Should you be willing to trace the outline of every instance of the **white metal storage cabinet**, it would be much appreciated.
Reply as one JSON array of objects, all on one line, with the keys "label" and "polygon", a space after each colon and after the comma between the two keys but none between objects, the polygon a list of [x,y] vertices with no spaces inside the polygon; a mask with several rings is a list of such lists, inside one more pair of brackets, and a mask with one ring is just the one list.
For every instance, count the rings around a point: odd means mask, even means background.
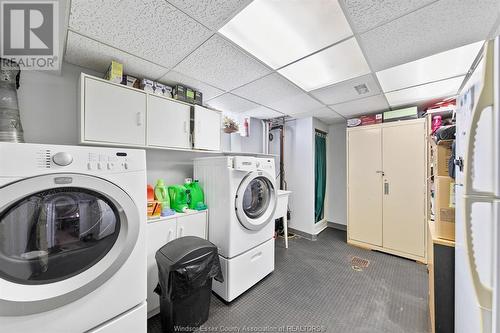
[{"label": "white metal storage cabinet", "polygon": [[148,317],[155,315],[159,312],[159,300],[158,296],[154,291],[158,283],[158,271],[155,256],[156,252],[165,244],[177,238],[188,236],[196,236],[207,240],[208,211],[191,211],[185,214],[178,214],[153,220],[149,220],[146,228],[147,232],[147,307]]},{"label": "white metal storage cabinet", "polygon": [[221,149],[221,112],[209,109],[196,105],[194,108],[194,148],[204,150],[213,150],[217,151]]},{"label": "white metal storage cabinet", "polygon": [[146,143],[145,135],[146,131],[145,119],[146,113],[146,94],[142,92],[111,84],[83,75],[81,85],[83,98],[81,100],[83,110],[81,128],[83,135],[83,140],[137,146],[144,146]]},{"label": "white metal storage cabinet", "polygon": [[355,245],[383,251],[423,262],[426,262],[426,217],[425,213],[426,177],[425,119],[418,120],[406,121],[351,128],[347,132],[348,156],[348,242]]},{"label": "white metal storage cabinet", "polygon": [[190,132],[190,106],[185,104],[180,103],[164,98],[152,95],[148,95],[147,136],[147,142],[149,146],[167,147],[176,148],[184,148],[191,149]]}]

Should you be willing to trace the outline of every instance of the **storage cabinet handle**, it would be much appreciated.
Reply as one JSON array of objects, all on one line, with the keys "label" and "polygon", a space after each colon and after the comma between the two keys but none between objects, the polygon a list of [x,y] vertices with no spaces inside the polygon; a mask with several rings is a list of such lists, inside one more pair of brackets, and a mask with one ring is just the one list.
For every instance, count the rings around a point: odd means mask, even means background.
[{"label": "storage cabinet handle", "polygon": [[183,233],[183,227],[180,227],[180,233],[179,237],[182,237]]},{"label": "storage cabinet handle", "polygon": [[172,240],[171,238],[172,234],[172,230],[169,230],[168,236],[167,240],[168,242]]},{"label": "storage cabinet handle", "polygon": [[184,133],[187,133],[187,121],[184,121],[183,125],[184,127]]},{"label": "storage cabinet handle", "polygon": [[384,194],[387,195],[389,194],[389,184],[388,182],[384,182]]},{"label": "storage cabinet handle", "polygon": [[143,122],[142,117],[142,112],[137,112],[136,114],[136,118],[137,126],[142,126]]}]

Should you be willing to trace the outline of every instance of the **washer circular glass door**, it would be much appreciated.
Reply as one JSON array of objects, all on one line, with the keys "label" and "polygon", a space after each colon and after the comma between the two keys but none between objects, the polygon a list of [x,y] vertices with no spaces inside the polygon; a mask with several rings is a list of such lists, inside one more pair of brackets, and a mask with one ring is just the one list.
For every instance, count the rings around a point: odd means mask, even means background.
[{"label": "washer circular glass door", "polygon": [[100,178],[78,174],[51,174],[20,180],[0,188],[0,291],[0,315],[22,315],[46,311],[71,302],[95,290],[118,270],[132,252],[138,237],[139,229],[138,209],[130,197],[120,187]]},{"label": "washer circular glass door", "polygon": [[271,175],[263,171],[255,171],[250,173],[244,178],[239,187],[237,192],[235,206],[236,204],[236,214],[241,224],[246,228],[252,230],[259,230],[265,227],[273,217],[276,206],[276,191],[275,184]]}]

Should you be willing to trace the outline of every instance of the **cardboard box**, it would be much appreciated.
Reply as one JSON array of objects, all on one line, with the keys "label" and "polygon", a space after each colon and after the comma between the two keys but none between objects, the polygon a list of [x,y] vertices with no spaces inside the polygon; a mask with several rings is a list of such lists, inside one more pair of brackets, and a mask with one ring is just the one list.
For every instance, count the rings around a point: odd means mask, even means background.
[{"label": "cardboard box", "polygon": [[152,80],[146,79],[142,79],[140,83],[140,89],[144,90],[145,91],[150,93],[154,93],[154,83]]},{"label": "cardboard box", "polygon": [[434,168],[433,172],[434,176],[449,176],[448,170],[448,166],[449,160],[451,156],[451,143],[438,144],[440,145],[434,144],[433,147],[433,164]]},{"label": "cardboard box", "polygon": [[435,220],[436,226],[436,235],[440,238],[451,240],[455,240],[455,208],[453,207],[454,187],[454,181],[451,177],[443,176],[438,176],[434,178],[435,182],[435,207],[436,216]]},{"label": "cardboard box", "polygon": [[123,75],[121,84],[131,87],[140,89],[140,80],[130,75]]},{"label": "cardboard box", "polygon": [[186,87],[185,87],[181,85],[177,85],[173,87],[172,93],[172,97],[175,99],[183,101],[187,101],[186,94]]},{"label": "cardboard box", "polygon": [[161,203],[157,201],[149,201],[147,204],[147,217],[150,218],[156,218],[161,216]]},{"label": "cardboard box", "polygon": [[383,114],[383,121],[385,122],[400,121],[400,120],[417,119],[418,117],[418,108],[415,106],[411,107],[401,109],[385,111]]},{"label": "cardboard box", "polygon": [[374,114],[370,115],[365,115],[355,118],[353,118],[348,120],[348,127],[352,127],[370,125],[382,123],[382,114]]},{"label": "cardboard box", "polygon": [[108,80],[115,83],[120,83],[122,82],[123,72],[123,66],[120,62],[112,61],[104,77],[104,79]]},{"label": "cardboard box", "polygon": [[202,104],[203,102],[203,96],[201,92],[197,91],[195,91],[195,96],[194,103],[198,105],[204,105]]}]

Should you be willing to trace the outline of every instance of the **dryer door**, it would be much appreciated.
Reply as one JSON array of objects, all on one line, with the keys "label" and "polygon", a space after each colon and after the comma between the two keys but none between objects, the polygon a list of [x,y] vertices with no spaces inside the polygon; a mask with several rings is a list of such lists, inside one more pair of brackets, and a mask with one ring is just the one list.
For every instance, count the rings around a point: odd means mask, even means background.
[{"label": "dryer door", "polygon": [[100,178],[78,174],[54,174],[35,177],[15,182],[0,188],[0,316],[15,316],[43,312],[74,301],[88,294],[103,284],[119,269],[129,256],[135,246],[139,233],[139,212],[133,201],[120,187]]},{"label": "dryer door", "polygon": [[265,227],[273,218],[277,202],[276,187],[272,176],[264,171],[255,171],[248,174],[241,183],[238,189],[235,201],[236,212],[239,222],[246,228],[252,230],[259,230]]}]

